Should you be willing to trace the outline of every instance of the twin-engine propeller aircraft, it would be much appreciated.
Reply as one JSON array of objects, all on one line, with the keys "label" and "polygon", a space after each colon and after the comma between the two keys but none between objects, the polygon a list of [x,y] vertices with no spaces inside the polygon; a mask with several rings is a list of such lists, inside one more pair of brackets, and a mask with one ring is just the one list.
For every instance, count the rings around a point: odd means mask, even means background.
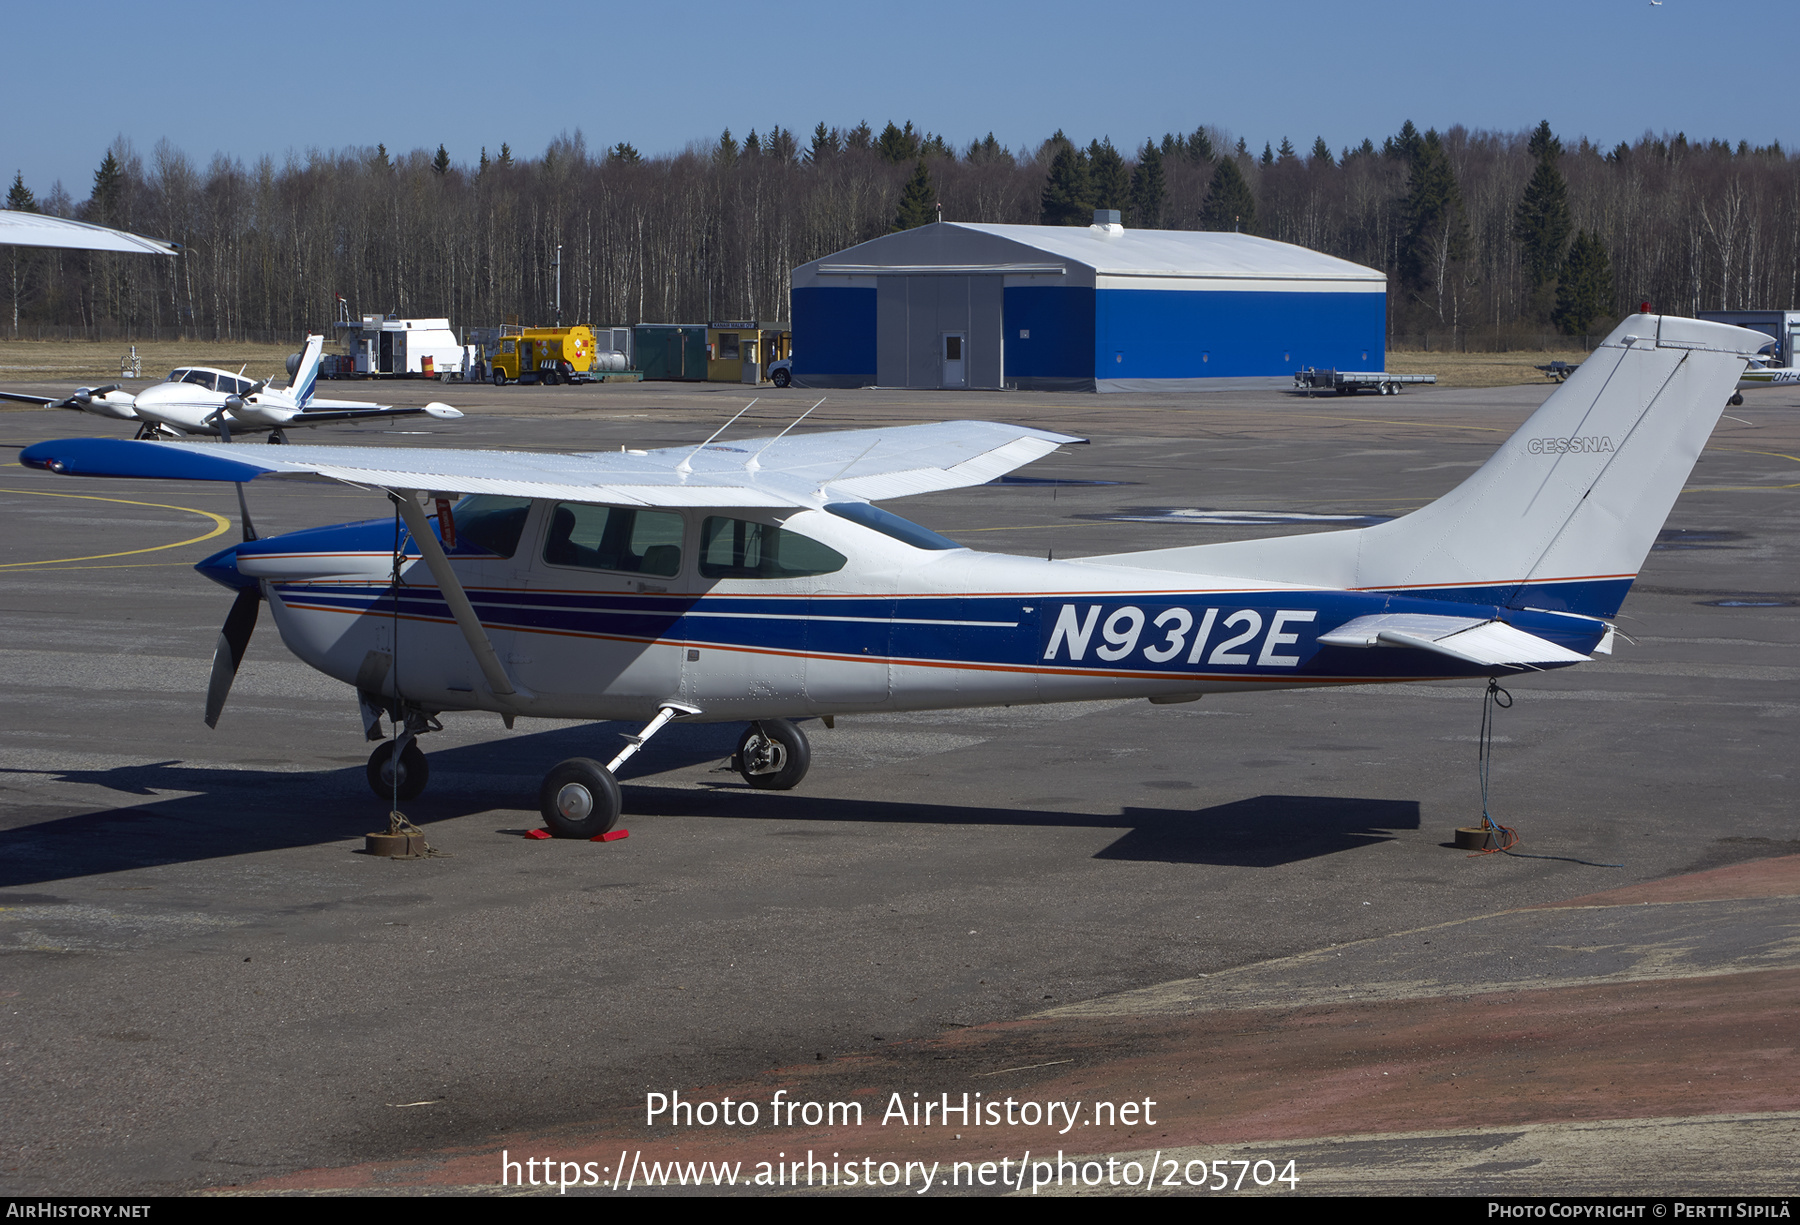
[{"label": "twin-engine propeller aircraft", "polygon": [[749,722],[733,765],[756,788],[791,789],[807,772],[810,751],[793,717],[1128,697],[1172,704],[1219,692],[1500,675],[1562,667],[1611,650],[1615,615],[1761,334],[1713,323],[1641,314],[1626,320],[1484,465],[1457,488],[1411,515],[1362,529],[1055,561],[978,553],[872,505],[888,498],[984,483],[1079,438],[979,421],[754,438],[660,451],[553,455],[473,451],[78,440],[38,443],[22,453],[25,464],[67,474],[233,481],[320,479],[389,490],[396,517],[256,539],[246,510],[243,542],[200,563],[198,570],[239,593],[219,640],[205,718],[215,723],[264,600],[294,654],[356,689],[370,740],[386,714],[395,730],[368,762],[374,791],[408,798],[425,785],[428,765],[415,742],[444,710],[648,723],[609,763],[577,757],[551,769],[540,790],[541,812],[555,835],[592,838],[611,828],[621,809],[615,770],[672,719]]},{"label": "twin-engine propeller aircraft", "polygon": [[265,381],[253,381],[223,370],[204,367],[174,368],[168,379],[132,396],[117,384],[79,390],[62,400],[0,391],[0,399],[51,407],[75,409],[114,419],[139,422],[137,439],[180,438],[190,435],[217,436],[229,443],[234,433],[267,432],[274,443],[287,443],[286,429],[326,424],[426,415],[443,421],[464,415],[449,405],[433,402],[421,407],[393,407],[367,402],[315,398],[324,337],[309,334],[303,353],[289,357],[290,387],[268,390]]}]

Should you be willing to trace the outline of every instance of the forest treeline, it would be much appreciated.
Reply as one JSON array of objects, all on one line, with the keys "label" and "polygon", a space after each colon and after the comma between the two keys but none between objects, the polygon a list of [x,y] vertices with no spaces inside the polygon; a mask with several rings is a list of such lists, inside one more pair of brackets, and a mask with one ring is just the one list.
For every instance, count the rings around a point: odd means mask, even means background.
[{"label": "forest treeline", "polygon": [[1533,346],[1552,329],[1588,335],[1645,300],[1668,312],[1795,306],[1800,272],[1800,162],[1779,147],[1650,135],[1605,151],[1583,139],[1567,147],[1545,122],[1530,132],[1419,131],[1409,120],[1396,135],[1334,151],[1320,138],[1304,154],[1287,140],[1257,152],[1212,126],[1119,150],[1107,139],[1080,146],[1059,132],[1034,150],[1009,150],[990,135],[961,149],[910,124],[816,129],[808,141],[779,126],[651,158],[622,143],[596,155],[579,135],[558,137],[539,158],[516,157],[508,146],[460,165],[442,148],[396,156],[379,146],[249,163],[221,155],[202,168],[166,141],[144,157],[122,139],[104,154],[85,201],[56,185],[40,195],[16,175],[5,206],[75,217],[181,243],[183,255],[168,259],[8,249],[12,334],[287,340],[331,325],[343,297],[352,312],[449,317],[457,327],[552,319],[556,247],[561,244],[564,321],[601,325],[786,317],[791,268],[890,231],[936,220],[1087,225],[1095,208],[1119,208],[1128,227],[1242,230],[1345,258],[1388,273],[1390,332],[1395,342],[1483,348]]}]

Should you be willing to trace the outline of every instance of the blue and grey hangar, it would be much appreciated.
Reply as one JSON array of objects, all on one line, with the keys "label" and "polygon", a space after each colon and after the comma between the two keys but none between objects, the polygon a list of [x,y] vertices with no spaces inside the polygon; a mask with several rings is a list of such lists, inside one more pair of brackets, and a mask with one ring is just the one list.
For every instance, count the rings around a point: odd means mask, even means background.
[{"label": "blue and grey hangar", "polygon": [[1131,230],[1119,225],[1116,213],[1101,211],[1088,227],[937,222],[877,238],[794,269],[791,304],[795,383],[802,386],[1120,391],[1169,391],[1263,385],[1303,367],[1380,371],[1384,361],[1386,279],[1379,271],[1293,245],[1236,233]]}]

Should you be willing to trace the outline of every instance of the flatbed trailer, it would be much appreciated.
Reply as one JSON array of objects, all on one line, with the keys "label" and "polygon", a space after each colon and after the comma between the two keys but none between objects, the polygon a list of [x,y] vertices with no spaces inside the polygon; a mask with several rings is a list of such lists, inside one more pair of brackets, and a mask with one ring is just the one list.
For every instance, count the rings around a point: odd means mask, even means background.
[{"label": "flatbed trailer", "polygon": [[1554,360],[1545,365],[1539,365],[1534,368],[1543,372],[1551,379],[1559,383],[1564,381],[1579,367],[1581,363],[1571,363],[1558,360]]},{"label": "flatbed trailer", "polygon": [[1294,374],[1295,388],[1312,394],[1329,390],[1341,395],[1348,395],[1363,391],[1371,391],[1384,395],[1397,394],[1403,386],[1436,384],[1436,375],[1407,375],[1388,372],[1348,372],[1331,369],[1303,368]]}]

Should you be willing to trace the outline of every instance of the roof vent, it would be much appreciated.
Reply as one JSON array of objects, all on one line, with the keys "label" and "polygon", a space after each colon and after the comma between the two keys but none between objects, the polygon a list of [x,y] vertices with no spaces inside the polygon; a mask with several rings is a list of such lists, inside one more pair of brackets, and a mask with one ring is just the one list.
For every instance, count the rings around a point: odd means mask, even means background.
[{"label": "roof vent", "polygon": [[1117,234],[1123,232],[1120,209],[1094,209],[1092,227],[1109,234]]}]

